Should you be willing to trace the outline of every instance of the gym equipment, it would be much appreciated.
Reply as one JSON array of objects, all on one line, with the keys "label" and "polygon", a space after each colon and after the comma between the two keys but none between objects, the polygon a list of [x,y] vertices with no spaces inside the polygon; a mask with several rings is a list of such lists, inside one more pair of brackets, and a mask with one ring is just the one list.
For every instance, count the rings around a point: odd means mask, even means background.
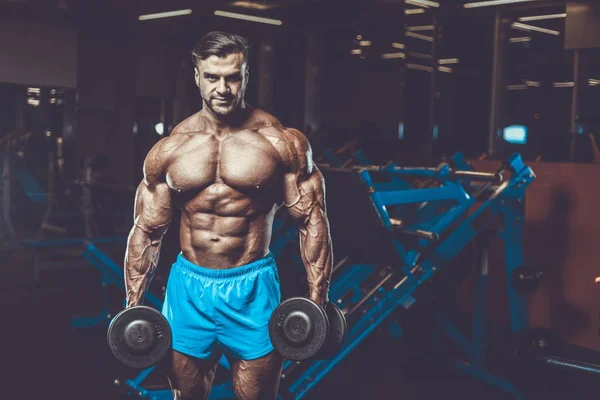
[{"label": "gym equipment", "polygon": [[[396,309],[410,309],[425,293],[425,283],[430,282],[443,270],[449,270],[455,257],[480,234],[503,222],[502,231],[492,231],[505,242],[505,259],[507,280],[516,268],[523,265],[522,239],[523,231],[525,189],[536,178],[533,172],[516,153],[505,161],[501,169],[493,173],[480,173],[443,164],[435,168],[399,167],[393,164],[385,166],[356,166],[349,168],[336,168],[321,166],[327,185],[328,214],[334,246],[339,253],[353,255],[332,281],[329,298],[338,306],[348,320],[347,336],[340,350],[330,357],[316,361],[285,361],[283,366],[281,399],[300,399],[307,396],[329,372],[379,327],[387,321],[396,336],[402,336],[402,328],[389,320]],[[485,356],[488,284],[487,239],[478,253],[476,297],[472,333],[467,336],[442,312],[433,312],[432,317],[440,334],[444,333],[457,348],[450,350],[446,346],[433,346],[438,352],[436,360],[462,373],[485,382],[518,398],[523,394],[513,383],[487,369]],[[527,310],[525,297],[509,284],[508,291],[511,332],[527,328]],[[426,186],[414,189],[413,180],[429,180]]]},{"label": "gym equipment", "polygon": [[[43,238],[48,233],[64,235],[83,235],[89,238],[101,235],[97,221],[99,217],[117,217],[121,219],[130,217],[129,212],[114,211],[115,201],[112,197],[111,212],[97,212],[98,194],[95,190],[114,190],[133,195],[135,188],[128,186],[95,182],[94,173],[98,168],[104,168],[108,163],[103,157],[85,157],[82,161],[82,177],[73,181],[68,181],[64,179],[60,166],[62,150],[62,140],[57,140],[57,156],[54,151],[49,152],[48,165],[48,181],[47,208],[42,219],[38,233],[38,238]],[[78,198],[80,205],[79,210],[75,211],[61,209],[61,197],[66,191],[74,195],[79,194]],[[82,225],[75,225],[64,217],[80,219]],[[81,232],[73,230],[72,226],[76,226]]]},{"label": "gym equipment", "polygon": [[563,343],[550,329],[543,327],[533,327],[524,329],[513,334],[509,341],[509,348],[506,353],[509,358],[506,363],[507,369],[507,374],[512,375],[511,378],[526,390],[534,393],[548,382],[553,373],[560,373],[563,380],[566,374],[572,374],[581,377],[588,376],[595,380],[600,374],[600,353],[580,346]]},{"label": "gym equipment", "polygon": [[[76,249],[80,251],[83,259],[101,272],[100,283],[104,292],[103,307],[95,315],[87,317],[78,316],[74,316],[72,320],[72,327],[76,329],[107,326],[111,317],[111,313],[109,309],[108,286],[114,285],[124,289],[123,276],[123,269],[102,251],[97,247],[100,245],[122,245],[126,243],[126,237],[118,236],[113,237],[77,238],[67,239],[45,240],[26,240],[22,242],[23,246],[31,251],[32,255],[32,274],[36,282],[39,278],[39,272],[40,266],[39,257],[39,251],[63,249]],[[157,297],[150,293],[146,297],[149,304],[156,308],[160,307],[161,302]]]},{"label": "gym equipment", "polygon": [[274,311],[269,322],[269,334],[274,347],[284,358],[294,361],[300,361],[312,358],[325,358],[334,354],[342,345],[345,337],[346,329],[346,321],[344,315],[334,303],[329,302],[324,309],[313,301],[303,297],[295,297],[283,301]]},{"label": "gym equipment", "polygon": [[344,313],[335,304],[330,301],[326,306],[325,310],[329,324],[329,330],[325,342],[317,354],[316,359],[323,359],[331,357],[339,351],[343,345],[346,337],[347,325],[346,319]]},{"label": "gym equipment", "polygon": [[543,276],[543,272],[537,270],[530,266],[521,266],[514,269],[511,275],[511,283],[519,293],[531,293],[540,286],[541,280]]},{"label": "gym equipment", "polygon": [[117,314],[111,322],[108,329],[107,336],[108,345],[114,356],[122,363],[130,367],[143,369],[156,365],[166,356],[172,345],[172,334],[168,322],[160,312],[152,308],[144,306],[136,306],[124,310]]},{"label": "gym equipment", "polygon": [[274,311],[269,322],[269,335],[274,347],[284,358],[295,361],[307,360],[315,355],[325,343],[329,328],[329,322],[323,308],[309,299],[300,297],[284,300]]}]

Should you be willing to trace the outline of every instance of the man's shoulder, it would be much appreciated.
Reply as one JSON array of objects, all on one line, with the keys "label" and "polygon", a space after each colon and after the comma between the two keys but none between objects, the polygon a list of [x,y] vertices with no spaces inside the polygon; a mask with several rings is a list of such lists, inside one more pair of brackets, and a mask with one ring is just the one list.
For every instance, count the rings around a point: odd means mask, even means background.
[{"label": "man's shoulder", "polygon": [[299,140],[306,141],[306,138],[302,132],[295,128],[285,126],[275,117],[266,111],[255,108],[252,112],[254,114],[252,118],[252,130],[256,131],[264,136],[276,138],[291,143],[295,142]]},{"label": "man's shoulder", "polygon": [[204,124],[199,111],[196,113],[188,117],[176,125],[172,131],[170,137],[178,135],[201,131]]},{"label": "man's shoulder", "polygon": [[249,105],[245,106],[249,109],[249,114],[247,120],[245,124],[247,128],[261,133],[266,132],[271,132],[276,133],[284,128],[278,118],[268,112],[258,108]]}]

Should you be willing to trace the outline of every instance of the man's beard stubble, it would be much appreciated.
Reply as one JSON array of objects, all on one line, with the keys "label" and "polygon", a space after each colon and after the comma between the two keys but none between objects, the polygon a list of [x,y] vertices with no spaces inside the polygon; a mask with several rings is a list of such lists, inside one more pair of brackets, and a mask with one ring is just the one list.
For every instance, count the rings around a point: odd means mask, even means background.
[{"label": "man's beard stubble", "polygon": [[209,108],[213,115],[218,116],[224,117],[229,116],[235,112],[241,105],[243,100],[243,96],[239,98],[235,96],[227,96],[226,98],[228,102],[225,107],[219,107],[219,105],[213,106],[213,101],[219,102],[213,98],[210,98],[209,101],[204,100],[204,104]]}]

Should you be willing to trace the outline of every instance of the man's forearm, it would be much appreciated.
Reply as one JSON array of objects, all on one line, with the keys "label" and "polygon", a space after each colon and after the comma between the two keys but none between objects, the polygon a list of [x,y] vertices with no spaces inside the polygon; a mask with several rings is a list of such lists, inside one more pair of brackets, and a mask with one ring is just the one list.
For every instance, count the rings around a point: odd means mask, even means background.
[{"label": "man's forearm", "polygon": [[126,307],[130,307],[140,305],[154,275],[159,259],[162,237],[144,230],[137,226],[134,226],[129,237],[125,259],[125,278],[126,300]]},{"label": "man's forearm", "polygon": [[307,274],[309,293],[310,299],[324,306],[328,300],[328,294],[332,270],[332,248],[328,222],[323,210],[317,209],[308,219],[307,224],[300,229],[300,249],[301,257],[305,266]]}]

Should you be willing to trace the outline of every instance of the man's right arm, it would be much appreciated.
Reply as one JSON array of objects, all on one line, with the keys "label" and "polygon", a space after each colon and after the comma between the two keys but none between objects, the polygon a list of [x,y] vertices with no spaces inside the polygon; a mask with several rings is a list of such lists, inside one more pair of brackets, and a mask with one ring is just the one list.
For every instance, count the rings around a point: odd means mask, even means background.
[{"label": "man's right arm", "polygon": [[135,198],[134,219],[134,224],[129,234],[125,258],[125,266],[124,270],[126,295],[126,308],[140,305],[144,296],[153,277],[159,260],[159,255],[163,236],[166,232],[172,217],[172,202],[170,190],[166,182],[165,169],[165,160],[168,153],[165,144],[167,137],[158,142],[149,152],[144,163],[144,178],[138,187]]}]

